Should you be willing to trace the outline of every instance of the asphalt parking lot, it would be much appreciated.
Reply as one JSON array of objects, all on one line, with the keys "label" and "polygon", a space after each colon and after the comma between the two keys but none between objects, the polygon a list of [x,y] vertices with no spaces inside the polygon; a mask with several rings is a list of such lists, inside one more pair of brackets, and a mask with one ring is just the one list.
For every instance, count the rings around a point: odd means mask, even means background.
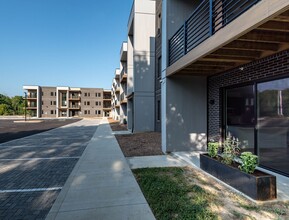
[{"label": "asphalt parking lot", "polygon": [[82,120],[80,119],[54,119],[34,120],[27,120],[30,122],[24,123],[17,123],[15,122],[23,121],[23,119],[19,120],[7,119],[0,119],[0,143],[3,143],[8,141],[13,140],[38,133],[43,132],[62,126]]},{"label": "asphalt parking lot", "polygon": [[[11,141],[0,144],[0,220],[21,219],[44,219],[48,213],[64,184],[97,128],[99,120],[95,119],[85,119],[62,127]],[[35,123],[31,127],[36,131]],[[2,135],[4,131],[0,129]],[[45,126],[44,130],[49,129]],[[38,128],[39,131],[44,129]],[[39,126],[42,122],[37,124]]]}]

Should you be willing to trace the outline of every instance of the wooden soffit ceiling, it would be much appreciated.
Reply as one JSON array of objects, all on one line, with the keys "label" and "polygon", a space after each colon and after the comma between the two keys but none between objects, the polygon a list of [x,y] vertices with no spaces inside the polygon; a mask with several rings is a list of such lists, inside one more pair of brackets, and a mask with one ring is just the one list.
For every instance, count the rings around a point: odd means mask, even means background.
[{"label": "wooden soffit ceiling", "polygon": [[284,50],[289,49],[289,10],[288,10],[265,23],[244,35],[220,48],[217,50],[193,63],[178,72],[178,74],[185,75],[203,75],[208,76],[223,72],[228,70],[251,62],[259,59],[279,52]]}]

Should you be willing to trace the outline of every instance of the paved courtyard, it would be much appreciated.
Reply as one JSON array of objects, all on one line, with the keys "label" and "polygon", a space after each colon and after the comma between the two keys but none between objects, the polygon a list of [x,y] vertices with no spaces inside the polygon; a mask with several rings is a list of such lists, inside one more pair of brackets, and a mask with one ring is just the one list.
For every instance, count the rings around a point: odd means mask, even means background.
[{"label": "paved courtyard", "polygon": [[87,119],[55,129],[45,132],[12,141],[0,144],[0,219],[44,219],[52,206],[64,184],[97,128],[99,120],[95,119]]}]

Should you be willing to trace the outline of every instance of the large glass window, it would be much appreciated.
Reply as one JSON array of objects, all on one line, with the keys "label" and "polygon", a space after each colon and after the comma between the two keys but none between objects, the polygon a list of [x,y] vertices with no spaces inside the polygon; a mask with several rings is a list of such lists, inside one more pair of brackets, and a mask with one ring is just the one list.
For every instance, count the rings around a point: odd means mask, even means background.
[{"label": "large glass window", "polygon": [[257,134],[258,152],[260,160],[260,164],[267,167],[278,170],[285,173],[289,174],[289,156],[288,139],[289,117],[289,79],[287,78],[257,84],[258,109],[257,114],[258,119]]},{"label": "large glass window", "polygon": [[228,89],[226,91],[226,134],[230,133],[233,137],[238,138],[241,143],[242,150],[254,152],[254,129],[256,121],[255,118],[255,109],[254,88],[253,84],[246,86],[236,88]]}]

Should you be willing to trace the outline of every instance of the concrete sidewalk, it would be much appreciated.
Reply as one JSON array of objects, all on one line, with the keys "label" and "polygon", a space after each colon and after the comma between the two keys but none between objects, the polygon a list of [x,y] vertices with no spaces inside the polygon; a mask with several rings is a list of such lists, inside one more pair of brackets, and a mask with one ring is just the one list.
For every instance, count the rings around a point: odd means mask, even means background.
[{"label": "concrete sidewalk", "polygon": [[103,119],[101,123],[69,177],[49,213],[46,219],[91,219],[112,220],[131,219],[146,220],[155,219],[152,212],[145,199],[130,169],[122,152],[119,147],[117,142],[106,119]]}]

